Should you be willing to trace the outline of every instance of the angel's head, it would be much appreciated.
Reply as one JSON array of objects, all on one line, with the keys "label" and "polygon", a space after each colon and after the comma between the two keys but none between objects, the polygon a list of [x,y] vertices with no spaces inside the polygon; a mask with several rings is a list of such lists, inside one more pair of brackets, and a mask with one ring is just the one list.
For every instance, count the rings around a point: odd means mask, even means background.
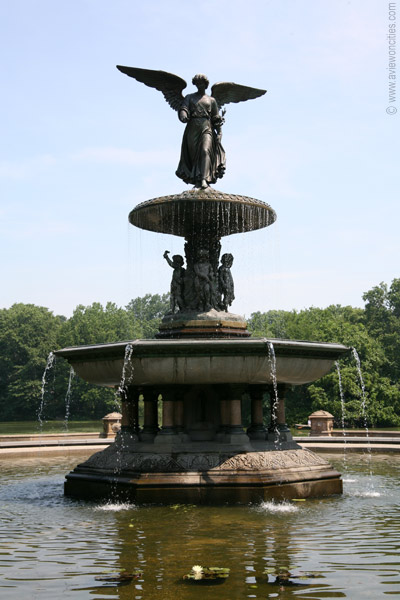
[{"label": "angel's head", "polygon": [[206,90],[209,85],[209,81],[206,75],[202,74],[196,74],[193,78],[191,83],[197,87],[203,87],[204,85],[204,90],[205,88]]},{"label": "angel's head", "polygon": [[221,262],[223,266],[229,268],[232,266],[233,262],[233,255],[229,253],[225,253],[221,258]]}]

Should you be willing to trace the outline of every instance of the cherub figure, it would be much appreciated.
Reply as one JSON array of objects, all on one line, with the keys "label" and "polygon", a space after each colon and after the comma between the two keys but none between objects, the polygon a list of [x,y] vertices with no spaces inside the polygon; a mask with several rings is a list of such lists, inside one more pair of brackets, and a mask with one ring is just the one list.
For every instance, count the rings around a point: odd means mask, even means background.
[{"label": "cherub figure", "polygon": [[223,105],[229,103],[235,103],[257,98],[265,94],[265,90],[245,86],[231,82],[222,82],[214,84],[211,89],[211,95],[205,94],[209,84],[208,78],[203,74],[198,74],[193,77],[192,82],[197,88],[197,92],[183,96],[182,92],[186,87],[186,81],[176,75],[167,72],[117,65],[118,69],[123,73],[150,87],[154,88],[162,92],[169,105],[176,111],[181,122],[186,124],[182,142],[180,161],[176,173],[185,183],[192,184],[197,188],[206,189],[210,183],[216,183],[217,179],[222,177],[225,171],[225,153],[221,143],[222,136],[221,129],[224,119],[225,110],[220,114],[220,110]]},{"label": "cherub figure", "polygon": [[196,295],[199,310],[206,311],[210,310],[213,304],[213,272],[212,267],[209,261],[209,256],[207,250],[200,250],[198,254],[198,259],[194,266],[194,288]]},{"label": "cherub figure", "polygon": [[186,272],[183,266],[184,260],[181,255],[172,255],[172,261],[169,257],[169,251],[165,251],[163,256],[171,268],[173,268],[173,273],[170,290],[170,301],[171,313],[183,310],[184,306],[183,297],[183,288],[185,273]]},{"label": "cherub figure", "polygon": [[221,295],[221,300],[220,304],[223,311],[228,311],[228,308],[232,303],[235,298],[234,293],[234,284],[232,275],[230,270],[232,266],[233,262],[233,255],[229,253],[225,253],[221,258],[221,265],[218,270],[218,281],[219,291]]}]

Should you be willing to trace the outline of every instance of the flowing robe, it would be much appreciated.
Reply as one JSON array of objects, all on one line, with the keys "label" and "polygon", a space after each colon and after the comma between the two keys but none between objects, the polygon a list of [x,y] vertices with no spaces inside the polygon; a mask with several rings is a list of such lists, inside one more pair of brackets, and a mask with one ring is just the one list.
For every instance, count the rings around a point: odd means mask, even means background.
[{"label": "flowing robe", "polygon": [[225,169],[225,152],[218,138],[217,133],[221,124],[221,118],[219,114],[217,102],[214,98],[206,95],[200,98],[198,93],[186,95],[180,111],[185,111],[189,119],[186,126],[182,142],[180,161],[176,173],[185,183],[199,185],[204,179],[208,184],[213,183],[223,176]]}]

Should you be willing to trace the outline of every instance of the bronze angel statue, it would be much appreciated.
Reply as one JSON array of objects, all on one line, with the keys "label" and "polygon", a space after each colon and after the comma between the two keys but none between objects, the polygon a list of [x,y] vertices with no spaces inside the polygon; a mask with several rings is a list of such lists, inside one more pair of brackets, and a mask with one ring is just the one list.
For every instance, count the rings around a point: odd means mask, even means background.
[{"label": "bronze angel statue", "polygon": [[186,88],[187,84],[183,79],[176,75],[161,71],[122,66],[118,65],[118,69],[125,74],[148,86],[161,91],[169,105],[178,112],[178,116],[181,122],[186,124],[182,142],[180,161],[175,174],[186,183],[204,189],[224,176],[225,168],[225,153],[221,143],[222,136],[221,129],[224,122],[225,109],[220,115],[220,108],[225,104],[253,99],[264,95],[266,91],[229,82],[222,82],[214,84],[211,89],[211,96],[206,94],[209,82],[206,76],[202,74],[198,74],[193,77],[192,82],[197,88],[197,92],[183,96],[182,91]]}]

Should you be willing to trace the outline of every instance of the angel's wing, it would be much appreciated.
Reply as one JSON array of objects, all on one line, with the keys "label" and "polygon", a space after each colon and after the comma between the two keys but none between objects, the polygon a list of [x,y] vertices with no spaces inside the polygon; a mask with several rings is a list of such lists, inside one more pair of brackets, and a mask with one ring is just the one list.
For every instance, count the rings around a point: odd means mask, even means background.
[{"label": "angel's wing", "polygon": [[211,89],[211,94],[215,99],[219,107],[223,106],[225,104],[233,102],[235,103],[257,98],[265,94],[266,90],[254,88],[230,82],[220,82],[213,85]]},{"label": "angel's wing", "polygon": [[123,73],[150,87],[154,88],[162,92],[167,102],[174,110],[178,111],[182,104],[183,98],[182,91],[187,85],[183,79],[176,75],[159,70],[151,70],[117,65],[117,69]]}]

